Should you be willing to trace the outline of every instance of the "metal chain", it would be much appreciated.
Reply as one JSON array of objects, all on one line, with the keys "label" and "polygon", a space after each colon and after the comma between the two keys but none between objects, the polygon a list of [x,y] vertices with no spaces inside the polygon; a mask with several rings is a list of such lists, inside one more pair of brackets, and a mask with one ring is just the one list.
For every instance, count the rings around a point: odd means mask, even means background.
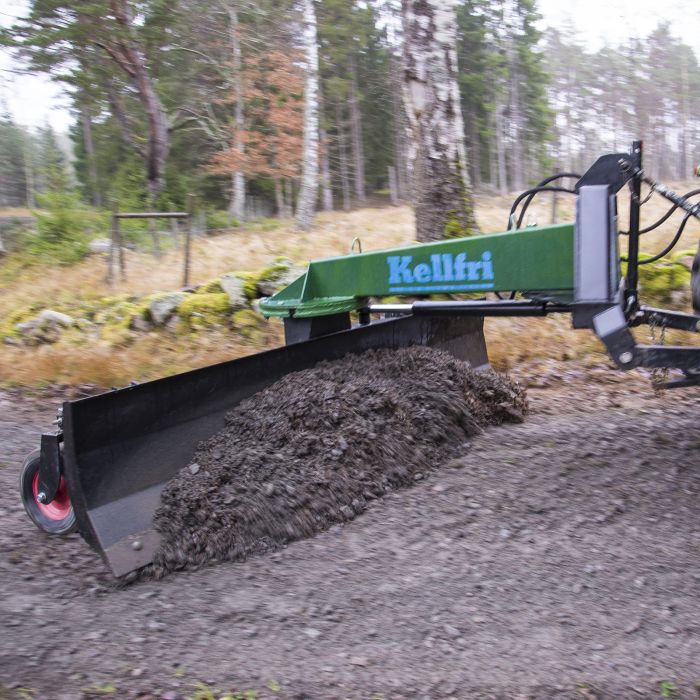
[{"label": "metal chain", "polygon": [[632,191],[631,195],[632,199],[641,206],[647,203],[652,197],[655,191],[655,188],[650,188],[649,192],[646,197],[642,200],[636,195]]},{"label": "metal chain", "polygon": [[[651,383],[656,395],[659,396],[664,392],[666,383],[668,379],[669,372],[669,368],[653,368],[651,371]],[[657,323],[656,315],[652,314],[649,321],[650,337],[653,345],[657,343],[656,328],[659,327],[660,331],[658,342],[661,346],[665,345],[666,337],[666,323],[662,321],[662,323]]]}]

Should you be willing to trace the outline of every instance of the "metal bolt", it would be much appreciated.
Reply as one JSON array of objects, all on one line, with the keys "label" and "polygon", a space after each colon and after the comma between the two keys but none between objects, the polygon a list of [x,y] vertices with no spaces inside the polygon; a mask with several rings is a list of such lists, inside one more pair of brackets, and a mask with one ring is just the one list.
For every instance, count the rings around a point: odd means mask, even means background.
[{"label": "metal bolt", "polygon": [[45,504],[47,500],[47,496],[45,492],[44,493],[43,491],[38,493],[36,498],[37,500],[40,504]]},{"label": "metal bolt", "polygon": [[633,359],[633,355],[631,352],[627,351],[625,352],[624,352],[619,355],[619,359],[622,364],[629,364]]},{"label": "metal bolt", "polygon": [[136,540],[132,542],[132,549],[136,551],[140,551],[143,547],[143,545],[141,541]]}]

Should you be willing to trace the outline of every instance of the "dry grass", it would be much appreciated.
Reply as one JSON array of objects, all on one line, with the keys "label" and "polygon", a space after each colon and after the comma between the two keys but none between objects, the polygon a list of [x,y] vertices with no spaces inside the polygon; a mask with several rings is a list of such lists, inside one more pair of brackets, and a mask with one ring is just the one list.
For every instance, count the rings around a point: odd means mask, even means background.
[{"label": "dry grass", "polygon": [[7,347],[0,352],[0,385],[30,387],[90,385],[101,388],[124,386],[134,380],[145,381],[237,358],[281,345],[283,341],[280,325],[270,321],[264,341],[255,345],[223,332],[215,332],[179,339],[150,333],[127,348],[115,348],[102,344],[77,348],[61,344],[41,346],[30,351],[21,348]]},{"label": "dry grass", "polygon": [[0,219],[4,218],[8,219],[17,218],[27,218],[32,217],[32,213],[29,209],[18,207],[13,207],[9,208],[5,207],[6,208],[0,208]]},{"label": "dry grass", "polygon": [[[272,320],[263,346],[240,345],[240,338],[220,333],[203,334],[182,340],[148,334],[126,349],[114,349],[97,345],[88,349],[59,344],[30,350],[5,347],[0,350],[0,382],[24,385],[91,383],[103,387],[122,385],[132,378],[147,379],[226,360],[281,343],[280,323]],[[292,222],[280,222],[276,225],[255,226],[216,237],[199,239],[194,243],[192,281],[199,284],[229,271],[260,269],[280,255],[300,262],[347,253],[355,236],[361,239],[364,251],[406,244],[414,238],[414,216],[409,207],[384,207],[319,215],[311,232],[298,232]],[[128,280],[109,286],[104,282],[105,261],[95,256],[73,267],[27,270],[11,282],[0,283],[0,317],[17,308],[49,300],[56,303],[120,294],[144,295],[156,291],[180,288],[182,271],[181,251],[171,250],[159,260],[145,253],[127,252]],[[602,347],[590,333],[572,331],[568,317],[542,319],[494,319],[486,322],[490,356],[496,366],[504,370],[532,358],[579,359],[589,357],[594,361],[603,361]],[[479,198],[478,219],[483,232],[504,231],[513,195],[503,196],[483,196]],[[670,239],[680,218],[678,214],[658,231],[643,238],[643,251],[656,252]],[[547,196],[535,200],[524,223],[543,225],[551,223],[551,199]],[[668,207],[657,194],[643,207],[643,226],[659,218]],[[678,249],[695,247],[700,236],[700,225],[695,220],[688,225]],[[573,220],[574,198],[560,196],[558,207],[558,221]],[[626,226],[627,194],[620,194],[621,228]],[[692,182],[675,186],[679,193],[693,188]]]}]

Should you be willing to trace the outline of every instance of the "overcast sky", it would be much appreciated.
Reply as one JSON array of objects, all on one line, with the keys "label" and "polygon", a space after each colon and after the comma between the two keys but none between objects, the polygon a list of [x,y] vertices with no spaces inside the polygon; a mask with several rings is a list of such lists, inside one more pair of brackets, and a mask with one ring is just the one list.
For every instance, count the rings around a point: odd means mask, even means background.
[{"label": "overcast sky", "polygon": [[[674,34],[693,47],[700,58],[700,1],[694,0],[617,0],[538,0],[539,10],[544,17],[543,25],[558,26],[567,29],[573,27],[580,41],[596,50],[604,44],[617,45],[631,36],[642,37],[648,35],[660,21],[669,21]],[[13,71],[17,67],[7,53],[0,51],[0,104],[7,107],[18,123],[33,126],[49,123],[58,131],[66,131],[72,120],[67,108],[68,103],[59,86],[39,76],[16,75]],[[26,0],[0,0],[0,24],[7,26],[13,19],[25,11],[27,4]]]}]

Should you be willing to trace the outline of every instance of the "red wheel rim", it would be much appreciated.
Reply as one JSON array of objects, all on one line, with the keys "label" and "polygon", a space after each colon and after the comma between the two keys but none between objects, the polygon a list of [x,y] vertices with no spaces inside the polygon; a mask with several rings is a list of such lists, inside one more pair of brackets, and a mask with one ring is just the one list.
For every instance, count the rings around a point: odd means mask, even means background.
[{"label": "red wheel rim", "polygon": [[72,507],[66,483],[63,476],[60,477],[59,487],[55,497],[49,504],[41,504],[37,499],[39,491],[39,473],[37,472],[34,476],[32,483],[32,491],[35,502],[40,512],[49,519],[55,521],[62,521],[70,515]]}]

